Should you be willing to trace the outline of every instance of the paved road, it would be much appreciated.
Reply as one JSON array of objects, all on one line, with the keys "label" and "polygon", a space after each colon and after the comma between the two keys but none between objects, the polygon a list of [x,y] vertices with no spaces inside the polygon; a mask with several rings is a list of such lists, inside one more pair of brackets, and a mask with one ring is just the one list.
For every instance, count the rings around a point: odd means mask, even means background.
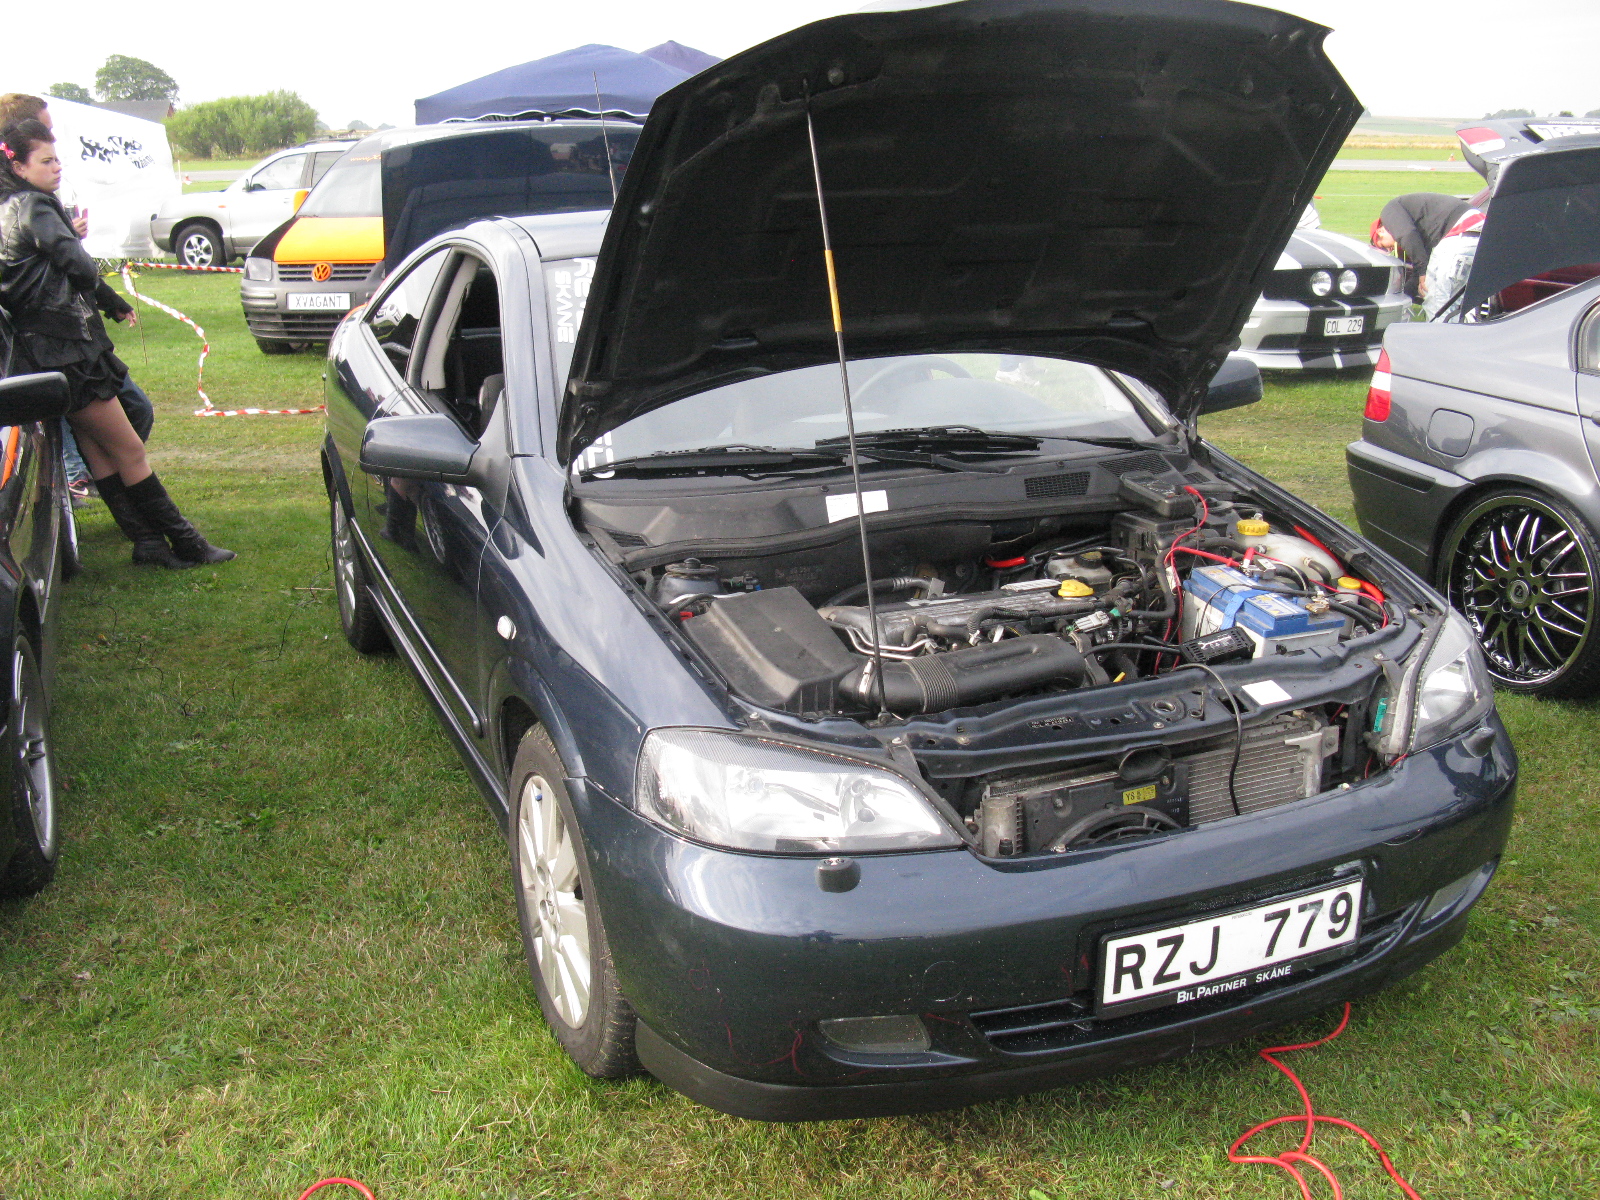
[{"label": "paved road", "polygon": [[243,176],[245,172],[241,170],[225,170],[191,171],[185,170],[180,173],[194,182],[215,181],[232,181]]},{"label": "paved road", "polygon": [[1457,172],[1475,173],[1470,165],[1463,161],[1418,160],[1337,158],[1332,165],[1333,170],[1362,171],[1388,171],[1392,172],[1409,171]]}]

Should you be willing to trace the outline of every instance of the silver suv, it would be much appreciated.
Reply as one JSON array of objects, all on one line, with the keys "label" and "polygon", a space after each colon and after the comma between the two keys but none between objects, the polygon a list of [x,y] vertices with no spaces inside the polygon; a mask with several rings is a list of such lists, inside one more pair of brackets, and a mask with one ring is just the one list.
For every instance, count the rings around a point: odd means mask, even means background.
[{"label": "silver suv", "polygon": [[311,142],[268,155],[224,190],[181,195],[170,200],[151,219],[151,236],[157,246],[176,255],[181,264],[193,267],[226,265],[232,258],[246,256],[256,243],[294,214],[297,194],[303,196],[353,144],[352,140]]}]

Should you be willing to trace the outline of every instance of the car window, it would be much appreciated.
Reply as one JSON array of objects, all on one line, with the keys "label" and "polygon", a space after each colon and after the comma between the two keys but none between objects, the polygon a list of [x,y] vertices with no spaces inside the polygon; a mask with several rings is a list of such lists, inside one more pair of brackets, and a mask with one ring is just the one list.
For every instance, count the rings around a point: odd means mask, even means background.
[{"label": "car window", "polygon": [[404,375],[411,357],[414,341],[425,314],[429,298],[443,265],[451,256],[451,251],[445,247],[417,263],[386,293],[367,319],[368,326],[396,370]]},{"label": "car window", "polygon": [[299,189],[307,156],[303,153],[284,156],[270,163],[252,176],[252,183],[261,188],[269,190]]},{"label": "car window", "polygon": [[[856,360],[848,365],[857,432],[940,425],[961,425],[1047,437],[1149,437],[1155,431],[1125,390],[1100,368],[1069,360],[991,353],[950,353]],[[837,364],[826,364],[741,381],[679,400],[622,424],[583,454],[577,469],[661,451],[734,444],[804,449],[846,433]]]},{"label": "car window", "polygon": [[491,268],[475,256],[464,252],[457,258],[435,320],[426,337],[426,346],[412,355],[412,381],[431,406],[456,418],[472,438],[480,437],[504,389],[500,310],[497,281]]},{"label": "car window", "polygon": [[1578,340],[1578,369],[1587,373],[1600,374],[1600,305],[1596,305],[1587,315],[1580,328]]},{"label": "car window", "polygon": [[332,151],[320,151],[313,155],[312,175],[306,186],[310,187],[315,186],[344,153],[343,149]]}]

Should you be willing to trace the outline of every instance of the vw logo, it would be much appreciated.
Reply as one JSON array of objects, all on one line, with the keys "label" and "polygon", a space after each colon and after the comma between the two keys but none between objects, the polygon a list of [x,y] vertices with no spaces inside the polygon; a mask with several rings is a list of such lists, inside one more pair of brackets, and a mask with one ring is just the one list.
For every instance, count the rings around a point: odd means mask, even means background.
[{"label": "vw logo", "polygon": [[327,262],[319,262],[313,267],[312,274],[313,280],[317,282],[326,282],[331,278],[332,270],[332,264]]}]

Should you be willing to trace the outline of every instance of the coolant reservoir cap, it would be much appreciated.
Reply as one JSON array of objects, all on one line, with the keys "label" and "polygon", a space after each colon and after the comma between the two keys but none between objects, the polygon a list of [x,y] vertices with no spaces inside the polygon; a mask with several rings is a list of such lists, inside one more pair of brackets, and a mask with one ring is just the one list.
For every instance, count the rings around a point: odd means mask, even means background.
[{"label": "coolant reservoir cap", "polygon": [[1337,582],[1337,586],[1341,589],[1349,591],[1361,591],[1361,581],[1355,578],[1347,576],[1341,576]]},{"label": "coolant reservoir cap", "polygon": [[1077,579],[1068,578],[1061,581],[1057,594],[1061,598],[1079,598],[1090,597],[1095,594],[1091,586]]},{"label": "coolant reservoir cap", "polygon": [[1262,518],[1243,518],[1237,521],[1237,530],[1240,536],[1247,537],[1263,537],[1269,535],[1271,530],[1270,523]]}]

